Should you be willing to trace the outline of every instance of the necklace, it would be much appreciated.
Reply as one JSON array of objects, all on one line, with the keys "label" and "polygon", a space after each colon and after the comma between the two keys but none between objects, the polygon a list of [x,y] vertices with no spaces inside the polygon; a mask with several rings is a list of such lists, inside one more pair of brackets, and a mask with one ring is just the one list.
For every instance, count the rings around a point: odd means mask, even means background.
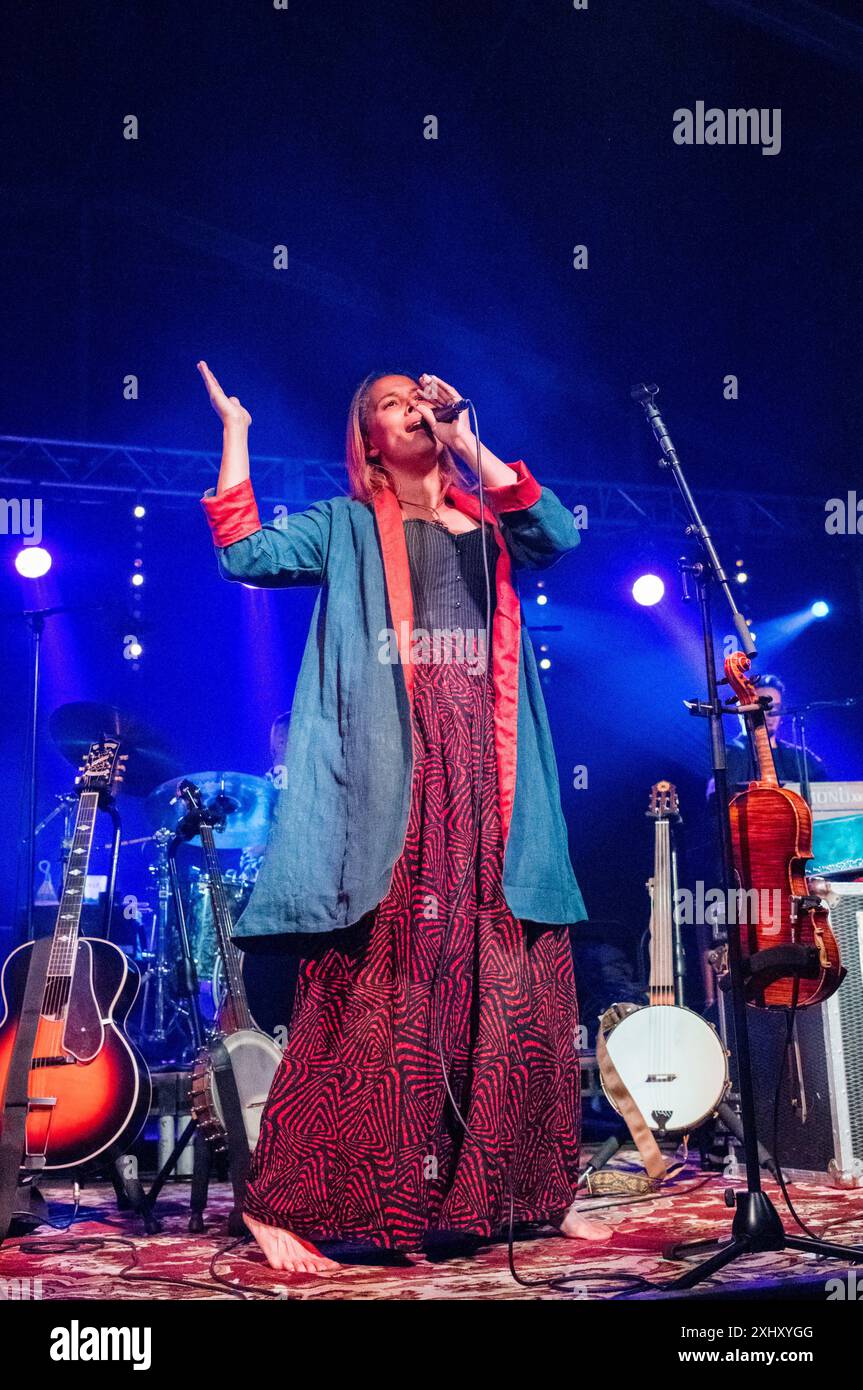
[{"label": "necklace", "polygon": [[409,506],[425,510],[431,513],[436,524],[443,526],[445,524],[441,522],[438,509],[427,505],[410,501],[402,501],[400,498],[399,503],[400,507]]}]

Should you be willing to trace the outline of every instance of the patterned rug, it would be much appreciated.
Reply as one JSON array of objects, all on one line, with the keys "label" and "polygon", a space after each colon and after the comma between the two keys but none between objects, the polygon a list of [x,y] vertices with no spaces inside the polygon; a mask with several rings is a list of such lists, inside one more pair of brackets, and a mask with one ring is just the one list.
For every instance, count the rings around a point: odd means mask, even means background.
[{"label": "patterned rug", "polygon": [[[33,1297],[53,1300],[277,1298],[307,1300],[605,1299],[625,1293],[656,1296],[650,1285],[665,1285],[689,1268],[685,1260],[663,1258],[663,1249],[676,1242],[728,1237],[732,1215],[722,1198],[730,1180],[689,1167],[648,1199],[586,1197],[578,1206],[584,1215],[598,1217],[615,1228],[612,1240],[604,1244],[569,1241],[547,1229],[519,1232],[514,1246],[515,1268],[530,1287],[519,1285],[509,1272],[507,1242],[484,1244],[471,1253],[447,1251],[393,1257],[327,1245],[327,1253],[345,1263],[325,1276],[289,1275],[271,1270],[253,1243],[238,1243],[226,1234],[231,1195],[226,1184],[212,1184],[204,1234],[188,1234],[188,1184],[175,1183],[164,1188],[157,1210],[162,1232],[148,1237],[135,1214],[118,1212],[112,1188],[108,1184],[84,1188],[77,1220],[67,1232],[41,1226],[29,1235],[8,1240],[0,1250],[0,1298]],[[729,1295],[742,1288],[750,1297],[791,1295],[808,1287],[810,1297],[824,1298],[826,1281],[847,1269],[847,1262],[788,1250],[738,1260],[700,1288]],[[829,1186],[797,1182],[788,1187],[798,1215],[817,1233],[842,1244],[863,1244],[863,1189],[844,1191]],[[62,1224],[72,1213],[68,1183],[43,1184],[53,1222]],[[775,1182],[764,1182],[788,1234],[803,1234],[795,1224]],[[569,1282],[554,1288],[542,1282],[563,1277]],[[626,1170],[618,1155],[613,1168]]]}]

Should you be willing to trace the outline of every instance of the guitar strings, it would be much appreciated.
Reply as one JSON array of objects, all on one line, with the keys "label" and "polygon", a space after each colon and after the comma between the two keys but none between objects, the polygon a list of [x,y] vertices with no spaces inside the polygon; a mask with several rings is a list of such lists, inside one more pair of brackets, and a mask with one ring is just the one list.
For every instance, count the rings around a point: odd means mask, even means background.
[{"label": "guitar strings", "polygon": [[[56,927],[48,962],[48,976],[43,994],[41,1013],[47,1017],[68,1007],[73,962],[78,939],[85,884],[85,873],[78,868],[78,859],[88,865],[95,826],[95,818],[98,805],[98,792],[82,792],[80,800],[58,915],[58,924],[69,918],[69,908],[73,909],[75,920],[73,925],[64,927],[64,939],[58,944]],[[56,1037],[58,1048],[62,1037],[62,1021],[54,1021],[48,1035]]]},{"label": "guitar strings", "polygon": [[[237,950],[229,927],[233,922],[221,875],[212,828],[204,823],[199,829],[208,865],[215,926],[221,941],[227,981],[235,1010],[239,1007],[242,1017],[237,1021],[248,1027],[251,1021],[245,1001],[245,990],[242,980]],[[217,915],[221,912],[221,924]]]},{"label": "guitar strings", "polygon": [[[656,821],[656,836],[652,911],[650,1003],[655,1006],[667,1005],[670,1001],[668,997],[671,965],[671,905],[669,895],[670,842],[669,821],[663,817]],[[660,1013],[649,1020],[648,1031],[648,1050],[649,1074],[664,1075],[671,1055],[670,1028],[672,1021],[671,1014]]]}]

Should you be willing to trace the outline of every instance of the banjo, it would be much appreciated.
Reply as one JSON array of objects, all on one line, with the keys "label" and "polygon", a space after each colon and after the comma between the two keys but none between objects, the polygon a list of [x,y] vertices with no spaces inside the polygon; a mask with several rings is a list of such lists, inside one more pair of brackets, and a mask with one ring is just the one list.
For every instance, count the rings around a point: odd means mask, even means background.
[{"label": "banjo", "polygon": [[192,1114],[205,1137],[219,1150],[227,1149],[227,1134],[223,1101],[212,1051],[215,1042],[221,1043],[228,1055],[233,1073],[249,1148],[253,1150],[258,1140],[263,1108],[282,1055],[275,1041],[255,1025],[249,1009],[239,953],[232,937],[233,923],[220,869],[213,833],[214,814],[203,806],[200,789],[185,779],[178,787],[178,794],[185,803],[201,839],[206,861],[217,945],[223,968],[225,999],[219,1010],[210,1044],[201,1050],[193,1070],[190,1094]]},{"label": "banjo", "polygon": [[[698,1014],[677,1004],[673,965],[673,859],[671,821],[680,818],[676,788],[665,780],[652,786],[647,815],[655,821],[654,875],[648,886],[651,892],[649,1005],[614,1004],[601,1016],[600,1025],[612,1063],[654,1134],[687,1133],[696,1128],[716,1110],[730,1084],[727,1053],[715,1029]],[[608,1101],[620,1112],[601,1077]]]}]

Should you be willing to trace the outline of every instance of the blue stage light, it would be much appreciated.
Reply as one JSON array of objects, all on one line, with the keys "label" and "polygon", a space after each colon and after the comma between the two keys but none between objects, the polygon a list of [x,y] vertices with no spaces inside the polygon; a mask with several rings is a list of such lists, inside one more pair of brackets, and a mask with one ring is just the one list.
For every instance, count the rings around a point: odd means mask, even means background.
[{"label": "blue stage light", "polygon": [[814,618],[824,618],[829,614],[830,610],[828,603],[822,600],[817,600],[811,606],[811,613]]}]

